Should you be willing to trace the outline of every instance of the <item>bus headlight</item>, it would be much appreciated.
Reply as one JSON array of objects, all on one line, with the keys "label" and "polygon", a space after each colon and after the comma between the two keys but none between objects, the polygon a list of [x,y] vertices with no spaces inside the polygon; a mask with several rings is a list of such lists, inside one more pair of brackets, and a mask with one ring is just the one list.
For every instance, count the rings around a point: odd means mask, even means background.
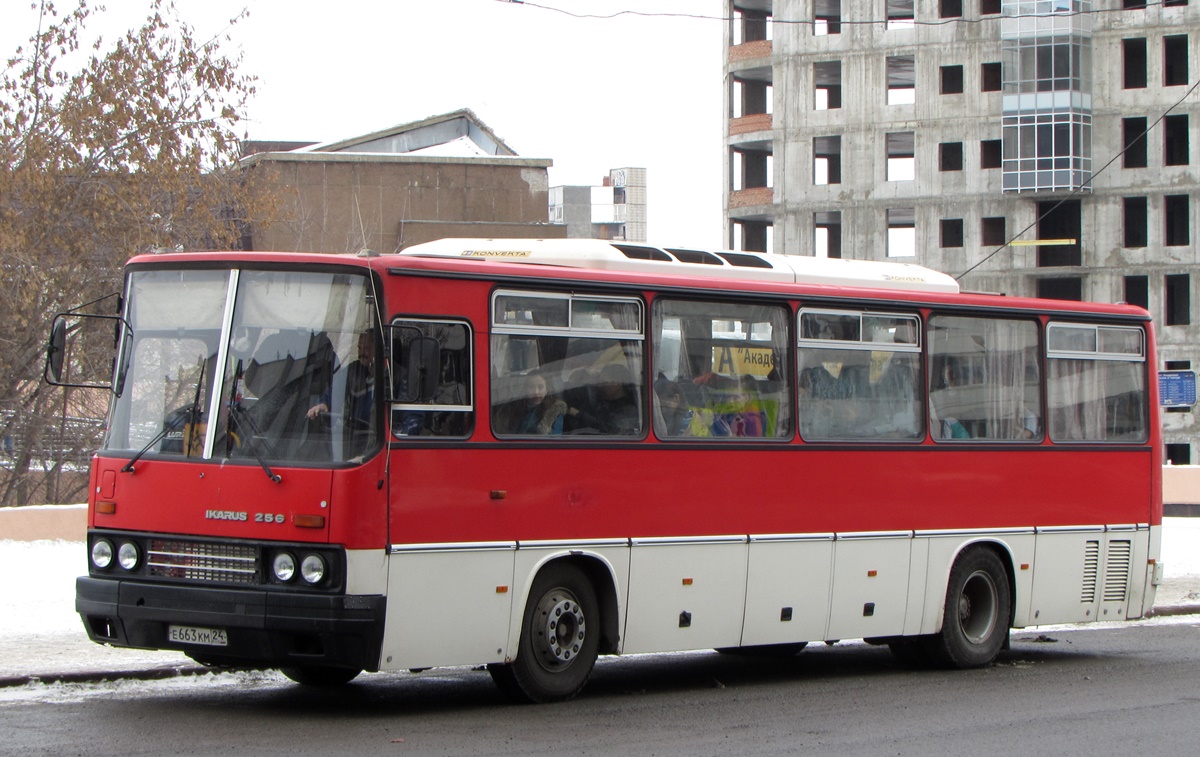
[{"label": "bus headlight", "polygon": [[303,560],[301,566],[301,575],[304,581],[310,584],[315,585],[321,582],[325,576],[326,572],[326,567],[324,559],[316,554],[309,554]]},{"label": "bus headlight", "polygon": [[91,550],[91,559],[92,563],[97,569],[104,570],[111,565],[114,555],[112,543],[105,539],[99,539],[93,543]]},{"label": "bus headlight", "polygon": [[281,582],[285,583],[289,581],[294,577],[296,568],[294,556],[286,552],[280,552],[275,555],[272,565],[273,573],[276,579]]},{"label": "bus headlight", "polygon": [[117,558],[119,565],[126,570],[132,570],[138,566],[140,555],[137,545],[131,542],[123,542],[119,548]]}]

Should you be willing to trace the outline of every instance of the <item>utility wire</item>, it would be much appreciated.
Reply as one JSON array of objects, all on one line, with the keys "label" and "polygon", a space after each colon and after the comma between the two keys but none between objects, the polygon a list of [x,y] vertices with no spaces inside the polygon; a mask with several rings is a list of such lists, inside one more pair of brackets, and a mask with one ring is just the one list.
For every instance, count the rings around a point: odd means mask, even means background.
[{"label": "utility wire", "polygon": [[[977,24],[997,21],[1003,19],[1092,16],[1141,10],[1156,6],[1167,6],[1167,0],[1148,0],[1144,5],[1133,8],[1121,7],[1066,11],[1055,10],[1048,13],[1020,13],[1007,15],[993,14],[976,18],[955,17],[932,20],[919,20],[912,16],[895,16],[883,19],[847,19],[828,17],[815,17],[811,19],[782,19],[767,14],[762,18],[774,24],[796,25],[813,24],[817,22],[835,22],[841,25],[854,26],[885,25],[889,23],[901,22],[913,26],[942,26],[952,24]],[[623,16],[631,16],[649,18],[676,18],[730,22],[736,21],[738,16],[714,15],[671,12],[654,12],[630,10],[623,10],[605,14],[595,13],[582,13],[524,0],[496,0],[503,3],[516,4],[564,15],[577,19],[596,20],[611,20]]]}]

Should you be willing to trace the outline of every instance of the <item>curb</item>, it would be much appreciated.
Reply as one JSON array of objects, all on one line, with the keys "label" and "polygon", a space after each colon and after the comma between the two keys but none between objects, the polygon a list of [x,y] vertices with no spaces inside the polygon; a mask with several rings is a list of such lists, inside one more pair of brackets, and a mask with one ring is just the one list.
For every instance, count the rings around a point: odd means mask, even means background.
[{"label": "curb", "polygon": [[1200,614],[1200,604],[1188,604],[1186,605],[1170,605],[1153,607],[1144,617],[1148,618]]},{"label": "curb", "polygon": [[[208,667],[196,665],[179,665],[155,668],[112,671],[95,671],[36,674],[0,677],[0,688],[8,688],[33,684],[80,683],[95,683],[125,680],[161,680],[180,677],[193,677],[228,672],[239,672],[253,670],[253,668],[231,667]],[[1152,608],[1144,617],[1145,619],[1200,614],[1200,603],[1183,605],[1169,605]]]},{"label": "curb", "polygon": [[245,670],[244,668],[213,668],[194,665],[183,665],[157,668],[110,671],[90,671],[36,674],[0,677],[0,688],[5,688],[36,684],[77,683],[94,683],[124,680],[159,680],[180,677],[191,677],[203,675]]}]

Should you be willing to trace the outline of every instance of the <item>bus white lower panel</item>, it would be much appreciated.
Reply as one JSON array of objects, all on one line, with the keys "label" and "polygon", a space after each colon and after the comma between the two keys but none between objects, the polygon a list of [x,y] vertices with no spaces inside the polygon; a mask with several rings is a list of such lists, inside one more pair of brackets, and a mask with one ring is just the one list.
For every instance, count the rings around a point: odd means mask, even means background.
[{"label": "bus white lower panel", "polygon": [[789,541],[751,541],[749,549],[748,582],[744,625],[741,641],[742,645],[756,645],[790,643],[823,639],[827,626],[833,562],[833,539],[829,537]]},{"label": "bus white lower panel", "polygon": [[740,541],[682,541],[678,543],[645,543],[635,539],[631,551],[628,609],[622,650],[625,654],[735,646],[741,643],[747,568],[747,546],[743,536]]},{"label": "bus white lower panel", "polygon": [[390,556],[387,610],[381,669],[388,670],[502,662],[508,643],[510,618],[513,611],[514,548],[463,547],[459,549],[398,551]]},{"label": "bus white lower panel", "polygon": [[1150,533],[1146,527],[1098,526],[1069,530],[1044,530],[1037,534],[1037,559],[1033,587],[1031,624],[1045,624],[1124,619],[1134,601],[1143,599],[1146,580],[1146,557]]},{"label": "bus white lower panel", "polygon": [[829,622],[824,638],[829,640],[888,636],[903,634],[909,593],[911,552],[913,541],[910,531],[901,535],[853,535],[845,538],[840,534],[834,546],[834,567],[833,590]]}]

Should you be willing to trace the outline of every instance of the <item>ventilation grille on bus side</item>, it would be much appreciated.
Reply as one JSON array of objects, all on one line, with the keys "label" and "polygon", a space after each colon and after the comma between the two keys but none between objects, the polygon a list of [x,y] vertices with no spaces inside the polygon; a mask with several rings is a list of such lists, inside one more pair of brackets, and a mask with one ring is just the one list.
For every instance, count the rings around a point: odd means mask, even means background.
[{"label": "ventilation grille on bus side", "polygon": [[1118,602],[1126,600],[1129,584],[1132,548],[1130,540],[1111,541],[1108,546],[1105,570],[1103,601],[1108,602]]},{"label": "ventilation grille on bus side", "polygon": [[1085,549],[1083,580],[1081,595],[1081,603],[1086,604],[1095,603],[1097,588],[1099,564],[1099,540],[1091,540],[1086,542]]},{"label": "ventilation grille on bus side", "polygon": [[252,546],[231,544],[196,542],[177,540],[154,539],[149,542],[147,566],[149,575],[176,579],[228,583],[252,584],[257,582],[258,570],[258,550]]}]

